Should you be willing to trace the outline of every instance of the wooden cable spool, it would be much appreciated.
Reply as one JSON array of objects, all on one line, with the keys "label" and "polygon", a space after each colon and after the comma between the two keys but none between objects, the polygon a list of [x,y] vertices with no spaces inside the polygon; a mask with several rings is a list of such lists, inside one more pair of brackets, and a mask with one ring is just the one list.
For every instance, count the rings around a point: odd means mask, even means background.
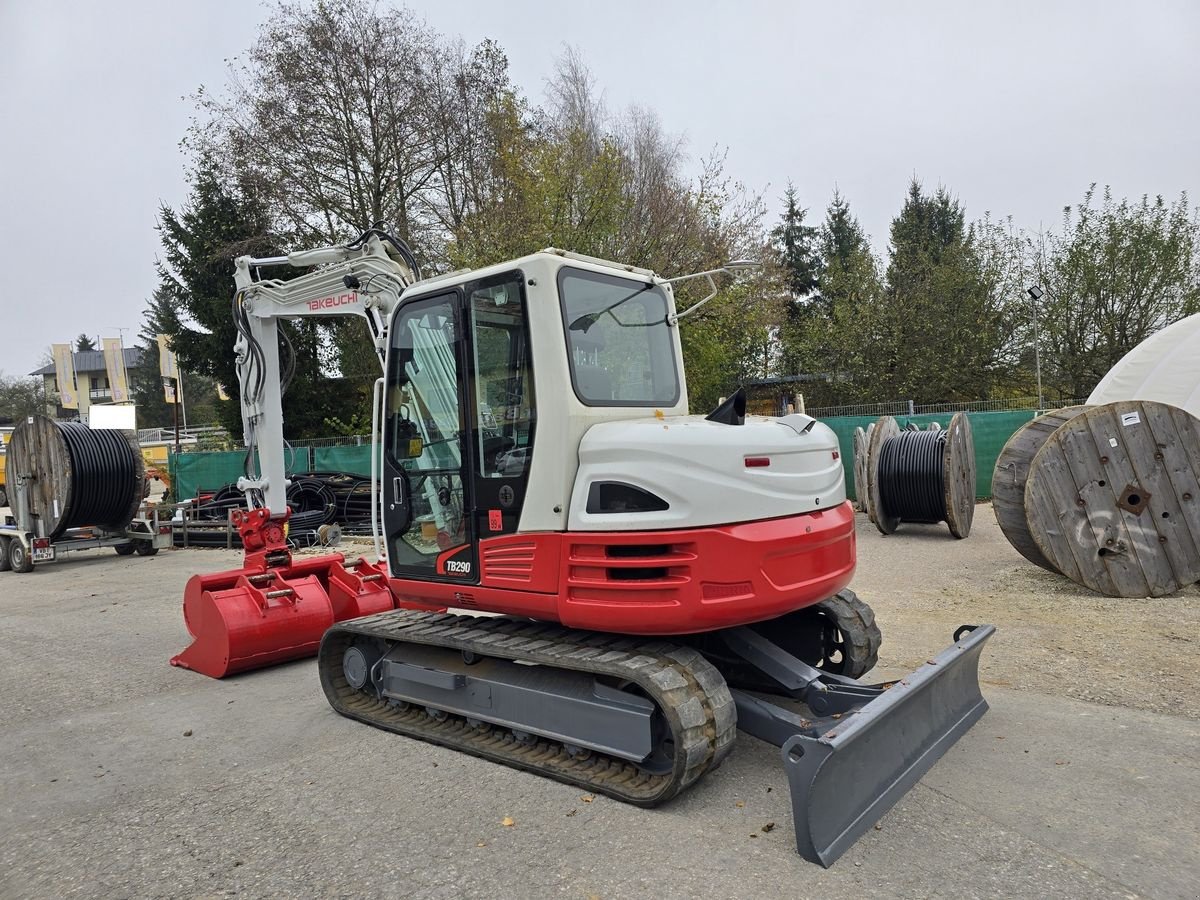
[{"label": "wooden cable spool", "polygon": [[[940,479],[941,495],[936,521],[946,521],[955,538],[965,538],[970,534],[975,504],[976,463],[969,419],[966,413],[955,413],[946,431],[944,441],[940,446],[939,470],[931,471],[920,477]],[[904,510],[888,497],[888,485],[881,483],[881,478],[898,477],[882,471],[884,449],[891,440],[903,440],[901,430],[894,417],[884,416],[877,421],[868,444],[867,461],[867,514],[883,535],[893,533],[904,519]],[[932,483],[919,486],[927,490],[935,487]],[[933,517],[924,517],[919,521],[931,521]],[[941,430],[930,428],[925,434]]]},{"label": "wooden cable spool", "polygon": [[1101,594],[1125,597],[1165,596],[1200,580],[1200,420],[1175,407],[1150,401],[1120,401],[1086,409],[1065,421],[1048,436],[1030,463],[1024,499],[1029,534],[1046,561],[1065,576]]},{"label": "wooden cable spool", "polygon": [[894,417],[884,415],[874,425],[868,445],[866,473],[867,477],[867,489],[866,493],[868,517],[884,535],[895,531],[899,524],[899,518],[886,516],[881,519],[882,506],[879,486],[878,467],[880,454],[884,441],[901,433],[899,426]]},{"label": "wooden cable spool", "polygon": [[36,414],[27,418],[14,430],[9,444],[5,475],[14,495],[14,510],[22,504],[31,518],[36,536],[55,538],[71,527],[94,526],[114,530],[123,530],[135,516],[143,498],[145,483],[144,462],[133,433],[112,429],[90,429],[79,423],[62,422]]},{"label": "wooden cable spool", "polygon": [[1044,557],[1030,533],[1025,506],[1025,489],[1031,463],[1038,452],[1054,432],[1063,424],[1088,409],[1086,404],[1059,409],[1033,419],[1015,432],[1004,445],[996,461],[992,479],[992,495],[993,511],[1002,532],[1013,547],[1029,561],[1050,571],[1059,570]]},{"label": "wooden cable spool", "polygon": [[951,532],[956,538],[963,539],[970,535],[975,507],[977,471],[973,440],[969,417],[961,411],[953,416],[947,430],[947,437],[944,448],[943,468],[945,475],[945,505],[946,521]]},{"label": "wooden cable spool", "polygon": [[862,427],[855,427],[853,434],[853,458],[852,475],[855,500],[854,505],[855,509],[865,511],[867,507],[864,496],[868,483],[866,475],[867,444],[868,440],[867,432]]}]

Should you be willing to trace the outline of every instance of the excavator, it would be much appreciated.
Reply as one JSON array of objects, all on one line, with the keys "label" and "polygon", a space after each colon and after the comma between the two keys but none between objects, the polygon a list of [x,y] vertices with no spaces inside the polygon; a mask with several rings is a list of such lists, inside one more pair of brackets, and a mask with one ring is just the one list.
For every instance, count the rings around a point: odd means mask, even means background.
[{"label": "excavator", "polygon": [[[906,677],[873,685],[860,680],[875,664],[881,638],[872,610],[848,588],[856,566],[855,533],[836,436],[807,415],[749,417],[741,390],[708,415],[690,415],[679,333],[682,322],[717,294],[717,278],[736,277],[747,261],[667,280],[646,269],[552,249],[486,268],[423,278],[409,246],[377,226],[345,245],[236,261],[235,344],[246,445],[245,508],[236,515],[246,554],[242,569],[192,577],[185,591],[184,614],[194,642],[171,662],[216,677],[317,653],[320,683],[333,710],[359,722],[524,770],[645,808],[661,805],[714,771],[731,751],[738,729],[779,747],[791,792],[797,852],[828,867],[883,815],[986,711],[976,670],[993,625],[963,625],[949,646]],[[295,359],[281,321],[350,314],[365,317],[382,369],[372,394],[374,557],[348,560],[340,553],[293,559],[286,538],[288,484],[281,398]],[[675,302],[676,285],[700,278],[708,295],[680,312]],[[262,270],[287,265],[312,270],[289,280],[267,279]]]}]

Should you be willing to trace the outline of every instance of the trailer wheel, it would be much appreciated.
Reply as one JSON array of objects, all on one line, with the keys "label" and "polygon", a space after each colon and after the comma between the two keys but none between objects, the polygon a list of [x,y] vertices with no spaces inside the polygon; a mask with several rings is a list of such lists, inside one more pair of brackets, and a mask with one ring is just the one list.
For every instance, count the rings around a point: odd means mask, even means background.
[{"label": "trailer wheel", "polygon": [[7,496],[6,489],[3,485],[0,485],[0,507],[6,507],[9,505]]},{"label": "trailer wheel", "polygon": [[135,543],[135,548],[138,555],[146,557],[153,556],[158,553],[159,548],[155,547],[148,541],[139,541]]},{"label": "trailer wheel", "polygon": [[33,569],[32,557],[20,539],[9,539],[6,557],[11,570],[18,573],[30,573]]},{"label": "trailer wheel", "polygon": [[125,543],[115,545],[114,549],[117,554],[121,556],[125,556],[132,555],[136,548],[135,542],[130,541]]},{"label": "trailer wheel", "polygon": [[10,568],[10,564],[8,558],[8,543],[9,539],[0,537],[0,572],[8,571]]}]

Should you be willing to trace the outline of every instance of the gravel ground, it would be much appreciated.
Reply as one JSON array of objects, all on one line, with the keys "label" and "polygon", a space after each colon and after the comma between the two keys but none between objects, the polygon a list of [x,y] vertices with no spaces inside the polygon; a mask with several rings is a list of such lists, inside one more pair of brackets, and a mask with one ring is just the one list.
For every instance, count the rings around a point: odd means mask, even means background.
[{"label": "gravel ground", "polygon": [[962,542],[952,539],[946,526],[902,525],[896,533],[885,537],[860,514],[858,521],[859,571],[852,587],[874,608],[885,638],[879,663],[907,671],[919,665],[927,648],[941,647],[951,630],[964,622],[996,624],[998,632],[984,653],[980,677],[986,684],[1200,719],[1200,588],[1193,586],[1167,598],[1126,599],[1102,597],[1060,575],[1033,566],[1010,547],[997,526],[989,503],[977,505],[972,534]]},{"label": "gravel ground", "polygon": [[1098,598],[1025,562],[1004,542],[986,506],[979,506],[973,536],[956,542],[943,527],[907,527],[887,538],[860,521],[858,592],[875,607],[884,635],[882,673],[910,671],[946,644],[961,622],[994,622],[1000,631],[984,650],[982,676],[991,711],[829,871],[807,864],[795,856],[787,784],[776,748],[742,735],[723,767],[661,810],[640,810],[536,777],[363,726],[330,712],[310,660],[216,681],[166,665],[187,640],[179,607],[187,575],[235,566],[241,555],[217,550],[176,551],[145,559],[92,551],[22,576],[0,573],[0,898],[181,897],[564,897],[579,898],[825,896],[898,897],[1195,897],[1200,848],[1196,641],[1200,604],[1194,591],[1156,602]]}]

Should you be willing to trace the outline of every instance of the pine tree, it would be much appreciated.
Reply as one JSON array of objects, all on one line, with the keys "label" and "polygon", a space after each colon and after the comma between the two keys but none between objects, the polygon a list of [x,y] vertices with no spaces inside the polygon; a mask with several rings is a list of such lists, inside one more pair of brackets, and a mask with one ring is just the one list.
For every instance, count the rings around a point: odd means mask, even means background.
[{"label": "pine tree", "polygon": [[771,240],[786,274],[787,287],[793,301],[805,301],[819,291],[821,268],[821,261],[816,249],[819,230],[804,223],[808,211],[798,204],[794,186],[790,182],[784,194],[785,207],[780,223],[771,231]]},{"label": "pine tree", "polygon": [[82,333],[76,338],[75,345],[75,352],[85,352],[98,350],[96,344],[88,335]]},{"label": "pine tree", "polygon": [[814,316],[825,316],[828,312],[819,293],[822,265],[817,249],[819,232],[817,228],[805,224],[806,210],[798,204],[794,186],[790,182],[784,194],[785,207],[780,222],[771,232],[771,243],[783,271],[786,288],[789,295],[780,337],[782,346],[781,367],[784,374],[799,374],[807,364],[804,348],[804,335]]},{"label": "pine tree", "polygon": [[[158,262],[159,282],[155,300],[171,307],[177,321],[164,323],[182,370],[201,374],[224,386],[232,401],[219,404],[219,421],[236,436],[242,431],[234,351],[236,332],[231,313],[235,257],[240,255],[275,256],[281,252],[270,234],[268,213],[252,194],[224,185],[213,162],[202,157],[192,176],[192,190],[187,204],[178,212],[164,204],[159,213],[164,257]],[[360,398],[345,380],[325,380],[320,358],[324,338],[315,322],[303,321],[295,325],[284,324],[296,353],[296,372],[284,402],[285,433],[290,439],[323,435],[325,418],[353,413]],[[271,272],[271,277],[288,277],[288,271]]]},{"label": "pine tree", "polygon": [[181,324],[175,307],[161,287],[156,290],[147,307],[138,336],[138,348],[141,354],[142,365],[130,369],[130,388],[138,410],[139,426],[144,428],[157,427],[165,428],[173,424],[174,412],[166,400],[158,363],[159,351],[157,340],[159,334],[175,335],[181,331]]},{"label": "pine tree", "polygon": [[865,349],[867,374],[879,399],[911,399],[921,402],[986,399],[1000,376],[998,357],[1004,340],[1003,321],[982,279],[980,261],[960,203],[943,187],[928,196],[914,177],[903,207],[891,226],[891,253],[886,275],[885,299]]},{"label": "pine tree", "polygon": [[822,293],[826,316],[809,332],[808,341],[817,370],[830,376],[829,388],[830,402],[849,402],[870,397],[874,389],[865,361],[865,349],[872,342],[882,296],[879,268],[868,238],[845,198],[836,190],[827,210],[820,237],[820,251],[823,269]]}]

